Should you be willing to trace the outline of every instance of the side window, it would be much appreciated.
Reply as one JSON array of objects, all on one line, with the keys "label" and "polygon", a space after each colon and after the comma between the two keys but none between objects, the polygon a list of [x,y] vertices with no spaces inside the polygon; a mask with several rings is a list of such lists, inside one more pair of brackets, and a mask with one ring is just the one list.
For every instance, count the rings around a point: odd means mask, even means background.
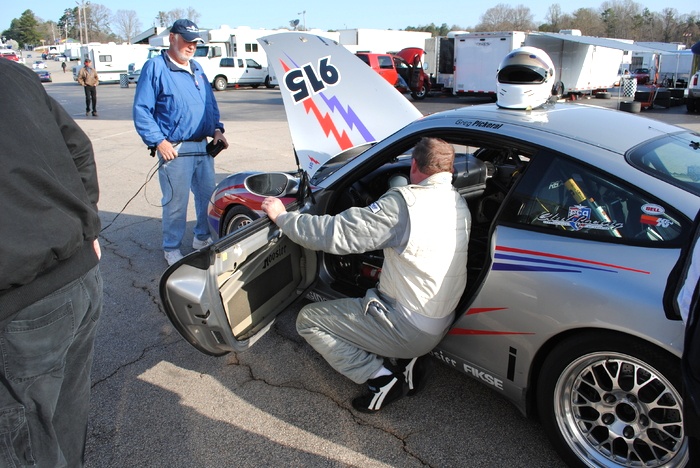
[{"label": "side window", "polygon": [[379,68],[382,69],[392,69],[394,68],[392,59],[390,56],[386,55],[382,55],[377,57],[378,59]]},{"label": "side window", "polygon": [[102,63],[111,62],[112,62],[112,56],[110,55],[98,55],[98,61]]},{"label": "side window", "polygon": [[222,60],[221,58],[220,66],[223,67],[234,67],[233,59],[231,58],[223,58]]},{"label": "side window", "polygon": [[242,59],[237,59],[238,65],[239,68],[243,68],[244,67],[244,63]]},{"label": "side window", "polygon": [[670,207],[656,201],[620,181],[614,180],[595,170],[560,158],[541,157],[523,176],[503,211],[503,220],[533,226],[563,235],[573,235],[596,240],[619,239],[648,243],[675,240],[682,232],[681,219]]},{"label": "side window", "polygon": [[252,59],[246,59],[246,63],[248,68],[255,68],[259,69],[262,68],[260,64],[254,60]]},{"label": "side window", "polygon": [[369,57],[367,55],[363,55],[362,54],[358,55],[355,55],[361,60],[368,65],[370,65]]}]

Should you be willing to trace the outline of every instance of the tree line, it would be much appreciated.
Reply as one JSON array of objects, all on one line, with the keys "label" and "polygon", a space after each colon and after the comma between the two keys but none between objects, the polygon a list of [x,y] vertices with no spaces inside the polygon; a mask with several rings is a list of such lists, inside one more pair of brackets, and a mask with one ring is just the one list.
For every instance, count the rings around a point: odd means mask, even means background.
[{"label": "tree line", "polygon": [[[476,25],[463,26],[431,23],[427,25],[408,26],[403,30],[430,32],[434,36],[445,36],[451,31],[533,31],[556,32],[569,29],[579,29],[583,35],[624,39],[647,42],[675,42],[689,46],[700,40],[700,16],[699,12],[679,13],[675,8],[667,7],[658,12],[653,12],[632,0],[609,0],[603,2],[599,8],[579,8],[570,13],[564,13],[560,5],[555,3],[549,7],[544,23],[536,24],[530,8],[521,4],[514,7],[507,4],[498,4],[486,10]],[[76,7],[65,9],[63,15],[55,21],[39,19],[31,10],[27,10],[18,18],[12,20],[9,28],[2,32],[3,43],[9,40],[15,41],[20,48],[56,43],[63,39],[70,38],[84,42],[129,42],[144,29],[134,10],[118,10],[114,13],[104,5],[88,2]],[[179,18],[187,18],[199,24],[200,14],[191,7],[186,9],[174,9],[166,12],[159,11],[153,21],[153,26],[167,27]]]},{"label": "tree line", "polygon": [[[69,38],[83,43],[92,42],[131,42],[134,37],[142,32],[143,28],[136,11],[132,10],[117,10],[114,14],[110,9],[103,5],[90,2],[85,2],[77,7],[65,9],[63,15],[55,21],[51,20],[45,21],[36,16],[34,12],[29,9],[23,12],[21,16],[12,20],[9,28],[2,32],[2,42],[13,41],[21,48],[52,44],[58,43]],[[168,27],[178,18],[188,18],[195,22],[199,22],[200,14],[192,8],[159,11],[153,21],[153,26]]]},{"label": "tree line", "polygon": [[514,7],[504,4],[499,4],[486,10],[480,19],[480,23],[472,27],[450,26],[444,23],[439,27],[434,24],[405,28],[410,30],[431,32],[435,36],[443,36],[452,31],[529,31],[556,32],[574,29],[580,30],[582,35],[633,40],[637,42],[654,42],[681,43],[689,46],[700,40],[700,14],[696,11],[681,14],[675,8],[667,7],[658,12],[653,12],[632,0],[612,0],[603,2],[599,8],[579,8],[570,13],[563,13],[560,4],[553,4],[549,7],[544,23],[535,25],[534,16],[528,6],[520,5]]}]

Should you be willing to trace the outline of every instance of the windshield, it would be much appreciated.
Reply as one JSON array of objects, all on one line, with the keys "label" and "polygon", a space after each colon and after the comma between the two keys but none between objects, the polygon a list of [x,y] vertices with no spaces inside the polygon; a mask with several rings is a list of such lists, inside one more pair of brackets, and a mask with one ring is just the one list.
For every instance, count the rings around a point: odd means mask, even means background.
[{"label": "windshield", "polygon": [[340,168],[371,147],[375,143],[367,143],[369,144],[360,145],[340,153],[329,160],[316,171],[311,179],[311,185],[317,185],[339,169]]},{"label": "windshield", "polygon": [[648,143],[634,150],[629,156],[629,161],[636,167],[676,186],[700,196],[700,135],[688,132],[668,136]]}]

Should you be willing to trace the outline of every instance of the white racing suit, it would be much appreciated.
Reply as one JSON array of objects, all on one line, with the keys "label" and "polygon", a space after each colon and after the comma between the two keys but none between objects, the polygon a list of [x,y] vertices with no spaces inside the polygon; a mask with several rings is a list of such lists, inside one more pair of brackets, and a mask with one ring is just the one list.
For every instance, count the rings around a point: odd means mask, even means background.
[{"label": "white racing suit", "polygon": [[315,216],[293,212],[279,216],[276,223],[291,240],[307,248],[340,255],[383,249],[385,258],[378,288],[368,290],[364,298],[350,298],[309,304],[301,310],[297,319],[297,330],[336,370],[357,383],[365,383],[383,364],[383,358],[410,358],[426,354],[438,344],[452,323],[454,310],[466,286],[467,251],[471,218],[467,205],[452,186],[450,172],[431,175],[420,184],[392,189],[368,207],[349,209],[335,216]]}]

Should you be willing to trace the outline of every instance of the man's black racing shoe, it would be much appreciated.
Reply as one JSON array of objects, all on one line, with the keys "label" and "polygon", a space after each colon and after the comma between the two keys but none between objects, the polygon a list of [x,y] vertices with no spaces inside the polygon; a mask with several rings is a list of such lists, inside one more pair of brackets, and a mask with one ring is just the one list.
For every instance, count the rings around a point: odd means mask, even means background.
[{"label": "man's black racing shoe", "polygon": [[381,376],[367,381],[368,387],[368,393],[352,400],[352,404],[353,408],[360,412],[369,413],[374,413],[393,402],[401,398],[405,395],[405,382],[403,374],[390,374],[392,375]]},{"label": "man's black racing shoe", "polygon": [[403,374],[408,390],[407,396],[413,396],[424,389],[433,370],[432,363],[428,355],[424,355],[413,359],[396,359],[396,369]]}]

